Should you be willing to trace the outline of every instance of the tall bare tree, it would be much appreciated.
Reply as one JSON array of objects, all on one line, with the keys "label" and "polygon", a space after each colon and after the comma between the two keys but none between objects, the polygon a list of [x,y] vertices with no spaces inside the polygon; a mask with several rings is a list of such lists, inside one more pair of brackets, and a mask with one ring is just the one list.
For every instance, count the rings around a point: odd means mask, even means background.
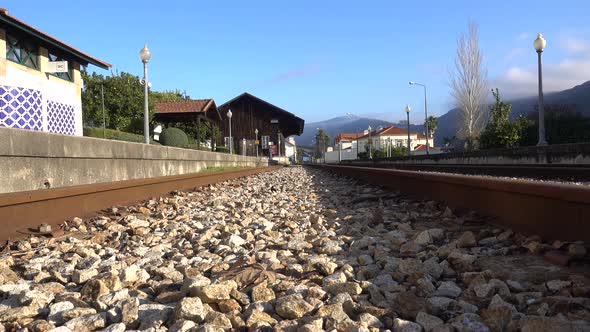
[{"label": "tall bare tree", "polygon": [[468,24],[468,29],[467,34],[462,34],[457,41],[457,49],[454,69],[450,73],[450,82],[451,92],[461,113],[463,122],[461,128],[462,133],[468,138],[472,138],[484,127],[486,106],[484,106],[487,89],[487,69],[483,63],[483,54],[479,47],[478,34],[478,28],[476,22],[470,21]]}]

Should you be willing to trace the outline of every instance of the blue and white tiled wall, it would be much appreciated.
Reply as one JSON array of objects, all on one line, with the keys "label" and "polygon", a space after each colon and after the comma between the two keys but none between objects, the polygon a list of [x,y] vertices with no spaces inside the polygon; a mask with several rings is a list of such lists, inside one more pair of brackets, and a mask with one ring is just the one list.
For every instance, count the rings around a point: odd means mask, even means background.
[{"label": "blue and white tiled wall", "polygon": [[[0,127],[6,127],[33,130],[72,135],[76,135],[76,126],[75,119],[76,111],[74,106],[49,100],[45,100],[45,106],[41,91],[28,88],[0,85]],[[47,110],[44,112],[44,105]]]}]

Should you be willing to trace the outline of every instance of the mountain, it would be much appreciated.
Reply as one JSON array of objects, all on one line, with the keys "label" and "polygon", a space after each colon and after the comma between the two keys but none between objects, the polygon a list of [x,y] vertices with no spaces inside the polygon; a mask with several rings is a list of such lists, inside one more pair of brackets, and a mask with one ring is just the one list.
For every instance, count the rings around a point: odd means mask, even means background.
[{"label": "mountain", "polygon": [[[335,135],[342,133],[359,133],[364,131],[370,126],[375,129],[380,126],[384,127],[392,125],[403,128],[406,128],[406,123],[394,123],[382,120],[357,116],[348,113],[347,115],[330,119],[317,122],[307,123],[301,136],[297,137],[296,140],[298,146],[309,147],[313,146],[313,140],[319,128],[323,129],[329,136],[332,143]],[[410,130],[413,131],[423,132],[424,130],[423,125],[410,125]]]},{"label": "mountain", "polygon": [[[576,111],[590,118],[590,81],[569,89],[557,92],[546,93],[544,96],[544,105],[573,105]],[[438,118],[438,126],[435,135],[435,146],[443,145],[445,137],[451,137],[455,135],[459,129],[461,120],[459,110],[454,108]],[[511,120],[521,115],[526,115],[534,111],[538,101],[538,96],[530,96],[507,101],[512,104]]]}]

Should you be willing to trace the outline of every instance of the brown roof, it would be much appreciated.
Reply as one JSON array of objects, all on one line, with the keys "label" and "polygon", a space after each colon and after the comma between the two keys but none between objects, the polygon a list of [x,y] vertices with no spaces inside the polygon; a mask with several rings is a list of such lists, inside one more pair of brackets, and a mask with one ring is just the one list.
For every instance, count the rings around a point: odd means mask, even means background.
[{"label": "brown roof", "polygon": [[[380,130],[375,130],[371,131],[371,136],[396,136],[407,135],[407,131],[408,130],[393,126],[389,126]],[[364,134],[361,136],[357,138],[362,138],[367,137],[370,135],[368,134]],[[410,132],[411,135],[417,134],[414,132]]]},{"label": "brown roof", "polygon": [[8,10],[4,8],[0,8],[0,21],[2,21],[13,27],[18,29],[64,51],[69,53],[79,59],[82,64],[90,63],[101,68],[107,69],[113,66],[106,62],[102,61],[76,49],[73,47],[59,40],[12,16],[8,14]]},{"label": "brown roof", "polygon": [[334,139],[336,144],[338,142],[339,142],[342,140],[353,140],[364,135],[363,133],[343,133],[336,135]]},{"label": "brown roof", "polygon": [[212,106],[215,107],[214,99],[201,99],[199,100],[188,100],[169,102],[160,102],[155,105],[155,113],[197,113],[206,112],[211,109]]},{"label": "brown roof", "polygon": [[417,138],[418,139],[426,139],[426,135],[421,133],[418,133]]}]

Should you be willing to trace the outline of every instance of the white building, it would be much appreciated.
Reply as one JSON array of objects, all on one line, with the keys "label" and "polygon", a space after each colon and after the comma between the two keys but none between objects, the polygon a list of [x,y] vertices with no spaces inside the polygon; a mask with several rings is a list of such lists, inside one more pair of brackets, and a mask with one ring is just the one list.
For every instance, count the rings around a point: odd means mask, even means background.
[{"label": "white building", "polygon": [[[386,150],[388,146],[392,146],[400,148],[404,147],[407,148],[408,144],[408,131],[404,129],[393,126],[389,126],[379,130],[372,130],[371,133],[366,132],[361,136],[357,138],[358,152],[360,153],[368,151],[369,141],[371,142],[372,148],[374,150]],[[422,134],[414,132],[410,132],[410,146],[411,152],[426,144],[426,136]],[[433,138],[428,139],[429,147],[433,147]]]},{"label": "white building", "polygon": [[86,54],[9,15],[6,9],[0,8],[0,127],[7,127],[82,136],[82,116],[81,91],[83,84],[79,67],[91,64],[107,70],[111,65]]},{"label": "white building", "polygon": [[297,160],[297,149],[295,140],[295,136],[290,136],[285,139],[284,145],[285,151],[285,156],[291,163],[295,163]]}]

